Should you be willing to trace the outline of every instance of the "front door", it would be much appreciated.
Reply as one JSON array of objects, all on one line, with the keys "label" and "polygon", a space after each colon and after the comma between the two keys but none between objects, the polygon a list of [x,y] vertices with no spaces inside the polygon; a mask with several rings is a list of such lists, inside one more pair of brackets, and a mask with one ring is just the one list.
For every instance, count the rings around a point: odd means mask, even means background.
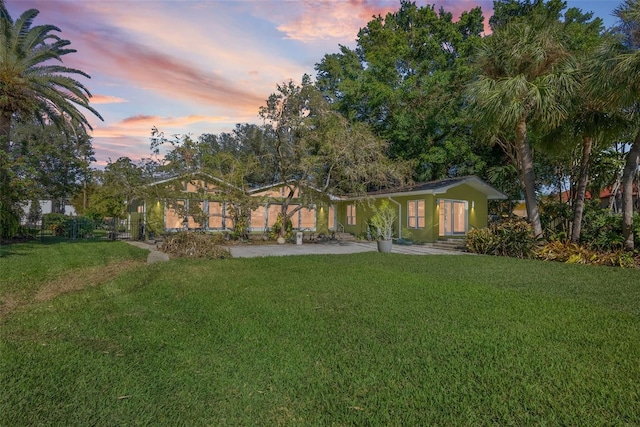
[{"label": "front door", "polygon": [[467,210],[468,202],[464,201],[440,199],[439,204],[439,236],[446,236],[465,235],[468,229]]}]

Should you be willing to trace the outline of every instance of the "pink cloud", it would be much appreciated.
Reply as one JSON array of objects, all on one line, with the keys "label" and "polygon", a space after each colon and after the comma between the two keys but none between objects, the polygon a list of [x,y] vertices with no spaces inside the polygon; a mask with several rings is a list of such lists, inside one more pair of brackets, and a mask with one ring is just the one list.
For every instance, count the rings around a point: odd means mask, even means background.
[{"label": "pink cloud", "polygon": [[198,68],[189,64],[183,59],[178,59],[130,41],[110,39],[106,40],[97,33],[86,36],[84,42],[91,46],[92,50],[101,50],[103,58],[100,60],[103,65],[101,72],[127,80],[145,89],[166,94],[174,98],[181,98],[187,100],[194,100],[199,103],[216,105],[222,103],[229,107],[244,109],[250,106],[255,110],[264,100],[253,92],[237,87],[234,82],[215,74],[205,72]]},{"label": "pink cloud", "polygon": [[128,100],[121,98],[113,96],[107,95],[93,95],[90,100],[91,104],[112,104],[123,103],[128,102]]},{"label": "pink cloud", "polygon": [[[332,39],[347,40],[355,40],[358,31],[376,16],[382,16],[397,11],[400,6],[397,2],[366,0],[355,0],[340,2],[326,0],[300,3],[297,12],[293,17],[278,25],[277,29],[285,34],[286,38],[303,42]],[[488,28],[488,19],[492,11],[492,0],[436,0],[434,9],[438,12],[441,6],[446,12],[451,12],[456,21],[463,11],[467,11],[481,5],[485,19],[485,28]],[[419,2],[418,6],[429,6],[433,3],[425,3]]]}]

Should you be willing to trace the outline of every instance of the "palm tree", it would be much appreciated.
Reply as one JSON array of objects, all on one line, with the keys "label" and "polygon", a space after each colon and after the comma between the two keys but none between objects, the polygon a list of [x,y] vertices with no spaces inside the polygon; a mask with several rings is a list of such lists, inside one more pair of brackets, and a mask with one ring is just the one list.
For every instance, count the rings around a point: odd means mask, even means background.
[{"label": "palm tree", "polygon": [[490,126],[496,133],[504,135],[500,139],[509,141],[509,150],[515,151],[518,171],[524,191],[527,214],[536,235],[541,237],[543,233],[537,204],[532,152],[527,133],[530,122],[538,122],[549,128],[557,127],[568,114],[564,103],[577,86],[570,54],[560,41],[558,22],[535,15],[529,19],[511,22],[500,27],[491,35],[484,38],[474,58],[475,62],[481,73],[468,89],[480,123]]},{"label": "palm tree", "polygon": [[32,26],[39,11],[35,9],[26,10],[14,23],[3,1],[0,4],[0,215],[4,216],[15,211],[15,205],[19,200],[19,195],[12,184],[10,154],[12,121],[18,118],[25,120],[32,118],[41,123],[52,123],[67,129],[74,129],[76,125],[91,129],[89,122],[78,107],[82,107],[102,119],[98,112],[89,105],[90,92],[79,82],[72,77],[77,75],[89,78],[87,74],[79,70],[58,64],[53,61],[62,62],[62,56],[76,51],[67,47],[71,43],[55,34],[61,30],[53,25]]},{"label": "palm tree", "polygon": [[[619,20],[619,25],[616,29],[618,37],[612,41],[604,44],[593,66],[594,79],[600,83],[593,88],[599,96],[603,96],[609,105],[627,113],[631,116],[635,116],[639,113],[640,97],[640,81],[638,77],[640,70],[640,0],[626,0],[613,12]],[[638,129],[627,156],[621,181],[623,200],[623,228],[624,248],[630,251],[634,250],[633,219],[633,182],[640,163],[640,129]]]}]

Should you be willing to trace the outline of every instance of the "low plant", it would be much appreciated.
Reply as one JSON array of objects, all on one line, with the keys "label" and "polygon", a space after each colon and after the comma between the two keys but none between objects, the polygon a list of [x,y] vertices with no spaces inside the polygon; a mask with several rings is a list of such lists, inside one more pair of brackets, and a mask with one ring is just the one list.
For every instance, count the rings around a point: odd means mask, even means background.
[{"label": "low plant", "polygon": [[[276,239],[281,236],[285,238],[285,240],[290,240],[293,235],[293,227],[291,219],[287,217],[287,219],[281,212],[277,216],[276,220],[271,229],[270,234],[270,239]],[[284,228],[284,234],[283,231],[283,226]]]},{"label": "low plant", "polygon": [[533,256],[533,251],[537,244],[537,240],[534,234],[532,226],[526,220],[519,219],[507,219],[501,222],[496,223],[487,228],[471,230],[466,237],[466,245],[469,251],[476,253],[521,258],[529,258]]},{"label": "low plant", "polygon": [[495,236],[491,228],[474,228],[469,231],[466,237],[466,246],[469,251],[474,253],[495,255]]},{"label": "low plant", "polygon": [[582,264],[612,266],[627,268],[637,268],[639,264],[632,254],[621,249],[603,252],[599,251],[580,245],[566,241],[551,241],[535,251],[535,258],[547,261],[556,261],[571,264]]}]

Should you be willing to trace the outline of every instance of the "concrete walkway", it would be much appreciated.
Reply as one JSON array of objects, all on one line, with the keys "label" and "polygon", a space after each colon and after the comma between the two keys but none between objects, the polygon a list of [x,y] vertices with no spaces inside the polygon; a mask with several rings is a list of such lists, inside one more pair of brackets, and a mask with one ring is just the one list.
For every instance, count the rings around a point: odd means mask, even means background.
[{"label": "concrete walkway", "polygon": [[[231,253],[234,258],[244,258],[274,256],[311,255],[316,254],[347,254],[365,252],[373,252],[377,251],[377,244],[374,242],[347,242],[343,243],[307,243],[300,245],[291,244],[233,245],[225,246]],[[469,253],[443,250],[434,248],[427,245],[413,245],[409,246],[399,245],[393,245],[392,253],[396,253],[408,255],[469,255]],[[149,264],[157,262],[168,261],[170,257],[166,254],[157,250],[156,246],[138,241],[126,241],[130,244],[150,251],[147,260]]]},{"label": "concrete walkway", "polygon": [[[374,242],[346,242],[344,243],[307,243],[300,245],[291,244],[277,245],[247,245],[227,246],[226,248],[230,250],[233,256],[237,258],[272,256],[307,255],[310,254],[345,254],[365,252],[377,252],[377,244]],[[436,249],[426,245],[413,245],[409,246],[399,245],[393,245],[392,253],[396,253],[410,255],[464,255],[468,253]]]},{"label": "concrete walkway", "polygon": [[133,241],[127,240],[126,242],[130,244],[139,248],[149,250],[149,254],[147,258],[147,263],[150,264],[158,262],[162,262],[170,260],[168,254],[158,251],[155,245],[148,244],[144,242],[138,241]]}]

